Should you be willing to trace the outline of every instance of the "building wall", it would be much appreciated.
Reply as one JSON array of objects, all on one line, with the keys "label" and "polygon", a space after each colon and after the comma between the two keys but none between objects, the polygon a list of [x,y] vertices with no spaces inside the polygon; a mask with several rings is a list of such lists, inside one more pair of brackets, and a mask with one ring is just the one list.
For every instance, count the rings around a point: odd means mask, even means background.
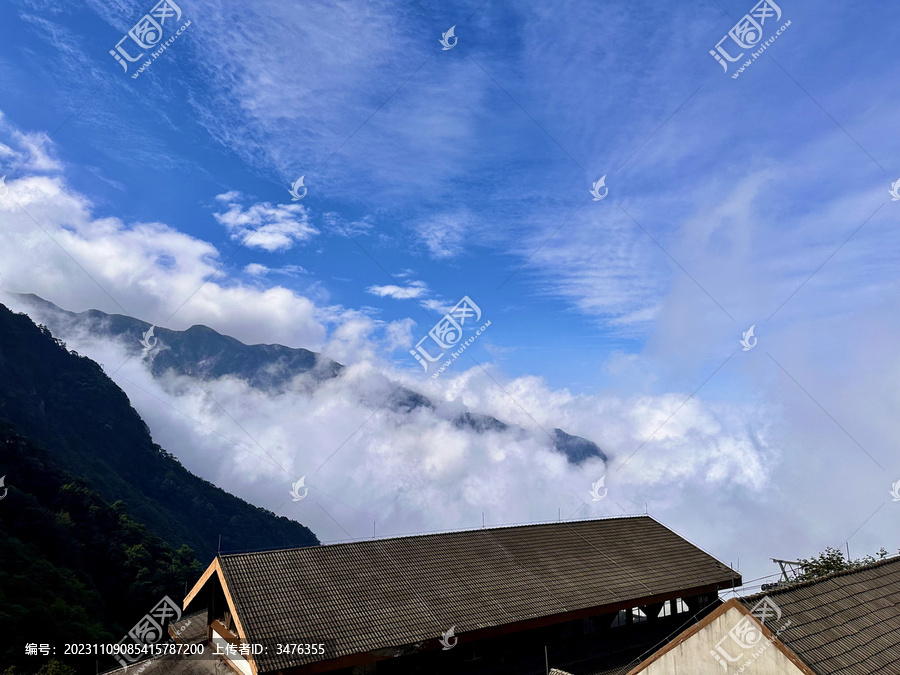
[{"label": "building wall", "polygon": [[[742,621],[757,621],[732,607],[698,632],[688,637],[685,641],[670,649],[657,659],[649,663],[640,671],[641,675],[729,675],[737,672],[741,667],[750,662],[744,671],[757,675],[803,675],[803,671],[798,668],[778,648],[764,637],[747,648],[742,647],[728,634]],[[758,633],[752,633],[744,641],[748,645]],[[728,667],[723,669],[722,662]]]},{"label": "building wall", "polygon": [[[237,670],[245,675],[252,675],[252,670],[249,663],[245,657],[239,654],[234,655],[228,654],[218,658],[227,659]],[[213,628],[212,631],[212,637],[210,645],[210,650],[213,654],[217,651],[222,652],[226,651],[229,642],[223,637]]]}]

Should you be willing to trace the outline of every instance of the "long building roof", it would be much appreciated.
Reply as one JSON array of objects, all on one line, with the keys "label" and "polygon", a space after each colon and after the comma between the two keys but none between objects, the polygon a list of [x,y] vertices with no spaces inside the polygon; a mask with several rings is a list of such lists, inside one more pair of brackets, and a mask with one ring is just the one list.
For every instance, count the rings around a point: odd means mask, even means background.
[{"label": "long building roof", "polygon": [[689,590],[732,587],[741,583],[739,574],[648,516],[641,516],[462,531],[341,544],[219,556],[186,600],[188,605],[217,565],[244,640],[269,645],[301,642],[326,644],[325,655],[276,654],[271,648],[256,660],[260,672],[284,669],[326,659],[394,648],[439,648],[438,638],[454,625],[457,639],[478,638],[476,631],[552,617],[562,620],[571,613],[616,604],[640,605],[639,601]]},{"label": "long building roof", "polygon": [[781,610],[783,620],[790,620],[791,624],[780,636],[780,640],[818,675],[868,675],[872,673],[900,673],[900,556],[859,568],[835,573],[826,577],[739,599],[746,607],[751,608],[764,596],[771,598]]}]

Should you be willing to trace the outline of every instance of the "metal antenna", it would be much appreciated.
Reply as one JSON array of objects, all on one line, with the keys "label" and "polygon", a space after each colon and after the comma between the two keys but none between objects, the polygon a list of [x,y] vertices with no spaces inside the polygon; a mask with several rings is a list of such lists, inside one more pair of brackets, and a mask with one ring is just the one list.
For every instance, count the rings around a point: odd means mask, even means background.
[{"label": "metal antenna", "polygon": [[777,559],[772,558],[772,561],[779,564],[782,575],[780,581],[788,582],[789,580],[787,572],[790,571],[790,573],[796,576],[803,571],[803,565],[798,561],[793,561]]}]

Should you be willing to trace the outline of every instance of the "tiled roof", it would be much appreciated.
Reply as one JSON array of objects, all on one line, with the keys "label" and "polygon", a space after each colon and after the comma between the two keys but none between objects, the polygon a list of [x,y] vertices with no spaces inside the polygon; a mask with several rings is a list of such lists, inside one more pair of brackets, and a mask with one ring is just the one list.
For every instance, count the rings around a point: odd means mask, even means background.
[{"label": "tiled roof", "polygon": [[[436,640],[452,626],[462,642],[470,631],[717,584],[724,589],[741,580],[732,570],[648,516],[643,516],[487,529],[253,553],[220,556],[220,564],[248,641],[270,646],[257,662],[262,672],[325,659]],[[282,643],[326,643],[325,656],[277,655],[273,646]]]},{"label": "tiled roof", "polygon": [[205,609],[183,616],[180,620],[169,625],[169,633],[177,643],[196,643],[206,640],[207,634],[207,610]]},{"label": "tiled roof", "polygon": [[790,620],[791,624],[779,638],[818,675],[868,675],[878,673],[900,673],[900,557],[896,557],[864,567],[843,572],[769,592],[739,599],[745,606],[751,608],[764,596],[771,598],[783,612],[779,623]]}]

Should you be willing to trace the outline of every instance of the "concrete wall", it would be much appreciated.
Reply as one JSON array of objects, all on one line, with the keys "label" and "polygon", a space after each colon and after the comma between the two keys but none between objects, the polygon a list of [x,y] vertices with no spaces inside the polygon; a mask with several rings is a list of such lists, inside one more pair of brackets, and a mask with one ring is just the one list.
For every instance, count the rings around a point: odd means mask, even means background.
[{"label": "concrete wall", "polygon": [[[734,675],[744,666],[742,672],[751,675],[802,675],[803,671],[798,668],[773,644],[763,637],[749,648],[743,648],[728,635],[747,616],[735,608],[731,608],[702,629],[674,647],[640,671],[641,675]],[[744,641],[749,644],[757,633],[753,633]],[[719,656],[719,661],[711,652]],[[755,619],[748,618],[756,624]],[[722,662],[728,667],[723,668]]]}]

